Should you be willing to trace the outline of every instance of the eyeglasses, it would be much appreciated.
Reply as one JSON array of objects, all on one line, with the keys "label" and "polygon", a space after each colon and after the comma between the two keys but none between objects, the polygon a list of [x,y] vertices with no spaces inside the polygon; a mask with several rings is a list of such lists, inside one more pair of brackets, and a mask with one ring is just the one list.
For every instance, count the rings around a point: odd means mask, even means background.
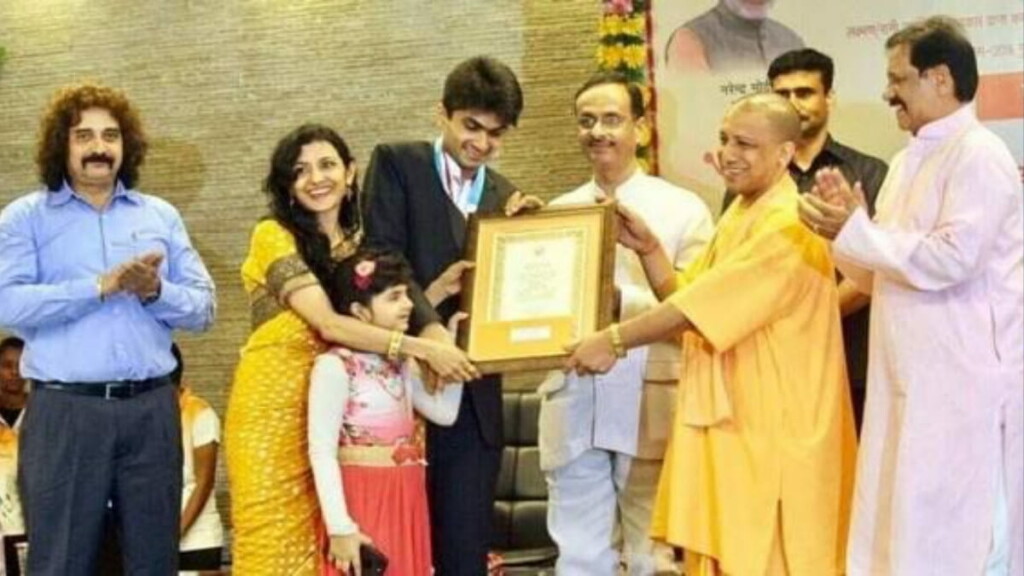
[{"label": "eyeglasses", "polygon": [[606,114],[599,117],[588,115],[581,115],[576,118],[578,127],[583,130],[592,130],[599,124],[608,129],[616,129],[623,125],[629,118],[616,114]]}]

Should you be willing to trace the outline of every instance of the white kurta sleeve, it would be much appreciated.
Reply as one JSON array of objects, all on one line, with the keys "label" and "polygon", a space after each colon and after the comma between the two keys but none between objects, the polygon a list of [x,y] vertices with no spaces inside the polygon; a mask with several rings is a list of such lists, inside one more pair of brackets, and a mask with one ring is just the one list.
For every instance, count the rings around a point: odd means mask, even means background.
[{"label": "white kurta sleeve", "polygon": [[328,534],[335,536],[354,534],[359,528],[348,514],[344,496],[344,489],[337,456],[345,409],[349,393],[349,379],[341,359],[331,354],[322,354],[316,358],[311,374],[308,415],[308,450],[318,498]]},{"label": "white kurta sleeve", "polygon": [[919,231],[885,228],[871,221],[862,208],[853,214],[834,241],[833,246],[837,259],[888,277],[918,290],[937,291],[957,285],[970,278],[985,261],[987,254],[1000,234],[1004,234],[1004,223],[1020,193],[1019,178],[1014,166],[998,150],[978,143],[933,177],[949,176],[940,193],[937,222],[930,230]]},{"label": "white kurta sleeve", "polygon": [[[874,273],[870,269],[865,268],[845,259],[833,249],[834,262],[836,267],[845,279],[852,283],[858,292],[869,295],[872,294],[873,288]],[[851,221],[855,218],[867,217],[863,211],[858,211],[851,217]]]},{"label": "white kurta sleeve", "polygon": [[[662,239],[662,246],[673,262],[675,270],[684,270],[702,251],[709,242],[714,232],[714,226],[710,213],[702,201],[695,200],[689,210],[677,217],[685,220],[685,229],[675,246],[666,245]],[[635,317],[660,303],[650,286],[645,285],[625,285],[620,287],[621,299],[621,319],[625,320]]]},{"label": "white kurta sleeve", "polygon": [[453,424],[457,417],[463,393],[463,383],[446,383],[441,390],[433,394],[426,390],[419,372],[413,362],[408,369],[407,390],[410,392],[415,410],[433,423],[444,426],[449,426]]}]

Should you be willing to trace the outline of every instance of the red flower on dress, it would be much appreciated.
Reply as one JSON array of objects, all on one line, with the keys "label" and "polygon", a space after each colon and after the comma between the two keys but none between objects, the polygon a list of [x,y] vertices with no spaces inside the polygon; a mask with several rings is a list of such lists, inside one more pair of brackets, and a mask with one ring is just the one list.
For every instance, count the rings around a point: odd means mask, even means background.
[{"label": "red flower on dress", "polygon": [[392,459],[396,464],[401,465],[407,463],[414,463],[422,461],[424,457],[422,450],[417,446],[410,444],[402,444],[395,447],[392,453]]},{"label": "red flower on dress", "polygon": [[365,290],[370,287],[376,267],[376,263],[371,260],[365,260],[358,263],[354,268],[355,275],[353,279],[353,283],[358,290]]}]

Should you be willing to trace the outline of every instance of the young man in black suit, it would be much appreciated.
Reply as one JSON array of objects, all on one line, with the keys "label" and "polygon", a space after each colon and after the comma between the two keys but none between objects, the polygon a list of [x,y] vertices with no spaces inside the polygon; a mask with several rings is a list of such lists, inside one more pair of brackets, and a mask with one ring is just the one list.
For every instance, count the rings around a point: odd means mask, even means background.
[{"label": "young man in black suit", "polygon": [[[379,144],[372,153],[365,181],[365,226],[369,243],[402,252],[410,262],[417,280],[446,322],[457,310],[462,273],[471,265],[462,261],[468,216],[473,213],[514,212],[541,204],[536,198],[523,196],[509,181],[485,164],[497,155],[506,132],[516,125],[523,106],[522,92],[514,72],[501,62],[488,57],[475,57],[458,64],[447,76],[437,115],[442,134],[434,141]],[[494,494],[503,445],[501,382],[500,375],[489,375],[467,385],[457,419],[452,427],[427,426],[428,483],[435,565],[440,576],[479,576],[486,573],[486,560],[492,525]]]}]

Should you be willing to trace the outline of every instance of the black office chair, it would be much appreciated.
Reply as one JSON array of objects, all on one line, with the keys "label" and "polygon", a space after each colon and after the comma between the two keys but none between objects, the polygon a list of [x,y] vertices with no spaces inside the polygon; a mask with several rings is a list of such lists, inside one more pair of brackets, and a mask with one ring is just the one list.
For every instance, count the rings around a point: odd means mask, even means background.
[{"label": "black office chair", "polygon": [[503,394],[505,444],[496,494],[493,549],[503,557],[504,574],[552,574],[557,550],[546,528],[547,500],[547,485],[539,466],[538,423],[540,396],[531,392],[508,391]]}]

